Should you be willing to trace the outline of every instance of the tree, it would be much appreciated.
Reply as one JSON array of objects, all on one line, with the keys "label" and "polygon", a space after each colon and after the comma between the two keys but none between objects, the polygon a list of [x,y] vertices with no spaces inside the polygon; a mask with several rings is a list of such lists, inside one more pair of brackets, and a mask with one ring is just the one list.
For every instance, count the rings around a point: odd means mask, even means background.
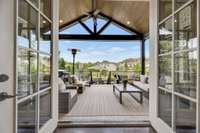
[{"label": "tree", "polygon": [[60,58],[59,61],[59,69],[65,69],[66,62],[65,61],[63,58]]}]

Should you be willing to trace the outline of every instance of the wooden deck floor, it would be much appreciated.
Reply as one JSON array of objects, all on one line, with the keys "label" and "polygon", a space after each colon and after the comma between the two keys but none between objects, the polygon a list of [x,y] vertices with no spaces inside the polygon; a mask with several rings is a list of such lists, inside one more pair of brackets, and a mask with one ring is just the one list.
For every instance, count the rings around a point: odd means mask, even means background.
[{"label": "wooden deck floor", "polygon": [[[97,116],[143,116],[147,116],[148,114],[148,107],[149,109],[148,99],[144,98],[143,104],[140,104],[129,95],[127,94],[123,94],[123,104],[119,104],[119,98],[115,95],[113,93],[112,89],[112,85],[93,85],[90,87],[86,88],[86,89],[83,94],[78,95],[78,100],[74,107],[73,108],[70,113],[66,114],[61,114],[62,117],[75,117],[82,116],[80,117]],[[139,94],[135,94],[136,97]]]}]

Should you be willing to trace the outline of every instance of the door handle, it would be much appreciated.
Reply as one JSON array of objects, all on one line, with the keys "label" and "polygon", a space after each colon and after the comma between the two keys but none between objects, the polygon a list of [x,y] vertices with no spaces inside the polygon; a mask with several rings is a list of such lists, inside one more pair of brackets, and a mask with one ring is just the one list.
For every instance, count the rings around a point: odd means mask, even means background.
[{"label": "door handle", "polygon": [[0,102],[5,100],[8,99],[13,98],[20,95],[16,94],[18,95],[10,95],[6,92],[1,92],[0,95]]},{"label": "door handle", "polygon": [[0,74],[0,82],[5,82],[9,80],[9,76],[5,74]]}]

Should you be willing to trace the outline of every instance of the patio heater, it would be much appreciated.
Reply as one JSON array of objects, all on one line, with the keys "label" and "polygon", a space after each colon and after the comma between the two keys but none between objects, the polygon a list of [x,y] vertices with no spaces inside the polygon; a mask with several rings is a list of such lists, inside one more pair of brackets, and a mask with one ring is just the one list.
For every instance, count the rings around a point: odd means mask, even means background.
[{"label": "patio heater", "polygon": [[72,53],[73,57],[73,75],[75,75],[75,57],[78,52],[80,52],[80,50],[75,48],[71,48],[73,49],[68,49],[68,51],[70,51]]}]

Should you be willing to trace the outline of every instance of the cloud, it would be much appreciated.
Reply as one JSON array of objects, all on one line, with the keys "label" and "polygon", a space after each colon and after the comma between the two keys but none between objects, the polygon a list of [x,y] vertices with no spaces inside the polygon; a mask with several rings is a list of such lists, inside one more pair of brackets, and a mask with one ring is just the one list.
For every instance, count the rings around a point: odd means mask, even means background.
[{"label": "cloud", "polygon": [[120,47],[112,47],[110,50],[110,52],[114,53],[115,52],[121,52],[126,50]]}]

